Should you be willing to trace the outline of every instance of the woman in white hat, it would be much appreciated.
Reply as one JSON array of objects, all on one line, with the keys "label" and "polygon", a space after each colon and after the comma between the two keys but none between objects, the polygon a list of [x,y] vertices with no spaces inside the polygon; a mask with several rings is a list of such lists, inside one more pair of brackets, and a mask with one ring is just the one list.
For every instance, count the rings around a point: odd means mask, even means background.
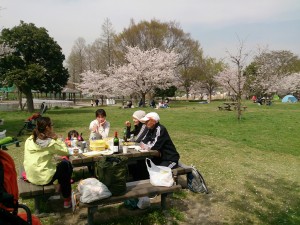
[{"label": "woman in white hat", "polygon": [[135,142],[140,142],[144,135],[147,131],[147,129],[146,125],[141,122],[140,119],[144,117],[146,115],[145,111],[141,110],[137,110],[139,111],[135,111],[132,116],[133,120],[134,129],[132,131],[131,128],[131,123],[128,121],[125,122],[126,128],[127,128],[127,132],[126,134],[127,138],[131,138],[129,137],[133,134],[135,138]]}]

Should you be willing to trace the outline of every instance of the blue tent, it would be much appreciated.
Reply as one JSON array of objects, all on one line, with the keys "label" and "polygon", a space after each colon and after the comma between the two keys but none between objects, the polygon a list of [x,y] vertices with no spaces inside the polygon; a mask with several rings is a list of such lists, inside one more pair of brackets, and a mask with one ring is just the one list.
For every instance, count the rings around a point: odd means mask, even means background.
[{"label": "blue tent", "polygon": [[282,102],[286,103],[287,102],[294,103],[298,101],[297,98],[292,95],[286,95],[282,100]]}]

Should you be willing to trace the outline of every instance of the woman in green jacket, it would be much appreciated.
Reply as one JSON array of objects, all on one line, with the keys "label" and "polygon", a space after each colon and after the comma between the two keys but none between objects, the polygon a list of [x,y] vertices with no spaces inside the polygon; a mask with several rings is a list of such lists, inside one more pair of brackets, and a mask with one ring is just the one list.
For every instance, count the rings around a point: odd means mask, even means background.
[{"label": "woman in green jacket", "polygon": [[66,145],[63,140],[58,138],[58,136],[54,133],[53,129],[53,125],[49,117],[41,117],[37,119],[37,123],[32,135],[27,139],[25,143],[24,162],[24,166],[26,174],[26,178],[32,183],[36,185],[43,185],[52,184],[56,179],[60,185],[60,190],[64,198],[64,208],[71,208],[71,184],[70,182],[73,169],[71,164],[68,160],[63,160],[58,163],[53,159],[54,155],[67,156],[69,153]]}]

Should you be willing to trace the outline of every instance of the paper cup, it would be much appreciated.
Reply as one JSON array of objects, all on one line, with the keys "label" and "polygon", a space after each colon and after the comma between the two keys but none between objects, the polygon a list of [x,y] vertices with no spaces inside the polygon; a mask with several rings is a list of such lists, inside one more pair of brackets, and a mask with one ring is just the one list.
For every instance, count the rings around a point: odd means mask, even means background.
[{"label": "paper cup", "polygon": [[126,154],[127,154],[128,150],[128,146],[123,146],[123,153]]},{"label": "paper cup", "polygon": [[79,149],[78,148],[74,148],[73,151],[73,156],[78,156],[79,153]]}]

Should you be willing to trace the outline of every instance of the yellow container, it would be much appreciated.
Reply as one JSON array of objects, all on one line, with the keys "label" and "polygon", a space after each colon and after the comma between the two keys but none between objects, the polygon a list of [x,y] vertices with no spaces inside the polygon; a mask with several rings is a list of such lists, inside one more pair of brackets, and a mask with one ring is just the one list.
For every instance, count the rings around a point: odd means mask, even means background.
[{"label": "yellow container", "polygon": [[108,149],[109,146],[108,145],[104,140],[90,140],[90,142],[89,146],[90,150],[95,151],[101,151],[107,149]]}]

